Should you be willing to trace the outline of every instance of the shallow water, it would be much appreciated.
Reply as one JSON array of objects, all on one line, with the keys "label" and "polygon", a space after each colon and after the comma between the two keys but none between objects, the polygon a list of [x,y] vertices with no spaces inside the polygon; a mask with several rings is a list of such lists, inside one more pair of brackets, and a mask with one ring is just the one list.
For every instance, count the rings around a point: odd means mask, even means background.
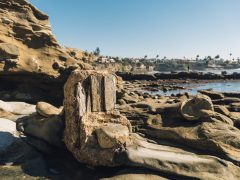
[{"label": "shallow water", "polygon": [[[169,96],[172,94],[175,94],[187,92],[193,95],[195,95],[197,94],[199,90],[203,90],[212,89],[215,91],[222,92],[240,92],[240,82],[212,82],[214,83],[196,84],[178,84],[181,86],[188,88],[190,87],[190,89],[186,89],[170,90],[166,92],[163,92],[162,90],[151,92],[153,91],[145,91],[143,92],[147,92],[150,94],[155,95],[157,94]],[[192,88],[193,87],[195,88]]]}]

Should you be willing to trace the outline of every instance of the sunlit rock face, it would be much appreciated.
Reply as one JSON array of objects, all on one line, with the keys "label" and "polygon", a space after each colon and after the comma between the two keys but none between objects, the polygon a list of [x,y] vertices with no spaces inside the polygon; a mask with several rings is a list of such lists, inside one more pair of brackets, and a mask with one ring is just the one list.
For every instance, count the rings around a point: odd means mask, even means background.
[{"label": "sunlit rock face", "polygon": [[98,166],[113,166],[118,165],[113,161],[114,153],[130,142],[129,136],[129,132],[131,132],[131,126],[128,120],[118,112],[114,110],[116,98],[116,81],[115,76],[104,72],[88,71],[74,71],[69,78],[64,87],[64,97],[65,125],[64,141],[68,149],[78,161],[88,164]]},{"label": "sunlit rock face", "polygon": [[[71,71],[77,68],[82,69],[91,69],[91,66],[83,62],[81,58],[85,56],[82,51],[70,48],[66,48],[59,45],[51,30],[48,16],[40,11],[26,0],[0,0],[0,82],[2,85],[0,88],[0,98],[6,101],[13,100],[23,101],[36,104],[35,103],[41,100],[49,101],[55,104],[54,99],[62,99],[63,96],[62,87]],[[7,89],[10,94],[8,98],[2,96],[1,91],[7,88]],[[53,100],[49,100],[52,96]],[[10,92],[10,90],[15,92]]]}]

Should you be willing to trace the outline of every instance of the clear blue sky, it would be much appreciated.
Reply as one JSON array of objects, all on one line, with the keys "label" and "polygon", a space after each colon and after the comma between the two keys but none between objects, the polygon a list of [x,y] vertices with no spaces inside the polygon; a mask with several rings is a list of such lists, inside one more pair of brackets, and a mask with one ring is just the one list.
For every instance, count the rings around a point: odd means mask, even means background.
[{"label": "clear blue sky", "polygon": [[240,0],[30,0],[36,7],[49,15],[53,31],[61,45],[79,48],[83,50],[93,51],[99,45],[102,54],[125,57],[141,57],[145,55],[149,57],[155,57],[158,53],[160,57],[166,56],[170,58],[175,57],[181,58],[185,56],[190,58],[195,57],[198,53],[201,57],[210,55],[214,56],[218,54],[222,57],[228,57],[230,52],[235,57],[240,57]]}]

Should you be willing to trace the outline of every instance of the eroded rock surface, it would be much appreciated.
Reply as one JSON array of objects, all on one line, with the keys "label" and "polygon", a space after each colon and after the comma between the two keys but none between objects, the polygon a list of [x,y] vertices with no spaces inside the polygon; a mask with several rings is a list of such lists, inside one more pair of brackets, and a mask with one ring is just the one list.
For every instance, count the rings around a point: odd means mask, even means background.
[{"label": "eroded rock surface", "polygon": [[[77,62],[74,58],[70,56],[67,49],[61,47],[54,36],[51,31],[51,27],[49,21],[49,17],[45,14],[40,11],[35,7],[25,0],[20,0],[16,1],[12,0],[0,0],[0,7],[1,8],[0,15],[0,28],[1,32],[0,51],[1,60],[0,63],[0,72],[3,73],[4,71],[13,72],[20,72],[24,71],[28,72],[43,73],[53,76],[58,76],[59,72],[52,68],[52,64],[57,63],[62,67],[66,67],[78,63],[84,65],[84,62]],[[16,64],[9,64],[8,61],[10,59],[16,59]],[[64,61],[62,57],[65,57]],[[34,64],[35,62],[36,66]]]},{"label": "eroded rock surface", "polygon": [[1,85],[0,90],[0,99],[7,101],[22,101],[36,104],[37,102],[42,100],[58,104],[62,104],[63,98],[63,92],[62,87],[71,71],[78,68],[81,69],[92,69],[91,65],[83,61],[84,57],[90,63],[93,58],[91,54],[77,49],[67,48],[60,46],[52,33],[48,16],[29,3],[27,0],[0,0],[0,81]]},{"label": "eroded rock surface", "polygon": [[[108,74],[103,72],[85,71],[74,71],[66,83],[64,89],[65,94],[64,107],[66,124],[64,134],[64,141],[69,151],[73,153],[74,157],[81,162],[92,165],[99,165],[110,166],[117,165],[113,161],[113,157],[118,148],[130,142],[127,132],[131,132],[131,127],[130,122],[116,111],[114,111],[116,98],[116,80],[114,75]],[[114,126],[123,128],[126,133],[115,131],[114,133],[113,129],[108,128]]]},{"label": "eroded rock surface", "polygon": [[201,110],[208,110],[212,111],[214,110],[212,101],[211,100],[208,96],[198,94],[197,96],[187,100],[182,103],[181,108],[181,112],[184,118],[188,120],[199,120],[202,116]]},{"label": "eroded rock surface", "polygon": [[59,147],[63,147],[62,134],[64,126],[64,124],[63,119],[59,116],[52,116],[47,118],[42,116],[35,113],[29,116],[24,117],[17,120],[17,128],[18,130],[26,135],[37,138],[46,142],[50,144],[51,145]]},{"label": "eroded rock surface", "polygon": [[140,138],[135,135],[135,146],[131,146],[127,147],[126,151],[122,152],[120,156],[116,156],[116,161],[133,166],[139,166],[155,170],[169,175],[182,176],[182,180],[188,177],[200,179],[209,179],[213,180],[217,178],[218,179],[238,179],[239,177],[240,168],[234,165],[233,163],[222,160],[213,156],[201,155],[197,155],[181,149],[168,146],[164,145],[158,145],[146,142],[144,139]]}]

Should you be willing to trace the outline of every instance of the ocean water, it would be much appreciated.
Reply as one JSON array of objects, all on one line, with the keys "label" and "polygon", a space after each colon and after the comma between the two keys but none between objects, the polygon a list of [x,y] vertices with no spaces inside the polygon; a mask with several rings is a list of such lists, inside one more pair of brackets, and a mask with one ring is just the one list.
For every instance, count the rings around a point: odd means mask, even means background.
[{"label": "ocean water", "polygon": [[155,95],[157,94],[169,96],[172,94],[175,94],[187,92],[193,95],[195,95],[197,94],[199,90],[203,90],[212,89],[215,91],[220,92],[239,92],[240,94],[240,82],[209,82],[211,83],[195,84],[179,84],[179,85],[191,89],[186,89],[170,90],[166,92],[160,91],[162,90],[151,92],[153,91],[145,91],[143,92],[147,92],[150,94]]}]

